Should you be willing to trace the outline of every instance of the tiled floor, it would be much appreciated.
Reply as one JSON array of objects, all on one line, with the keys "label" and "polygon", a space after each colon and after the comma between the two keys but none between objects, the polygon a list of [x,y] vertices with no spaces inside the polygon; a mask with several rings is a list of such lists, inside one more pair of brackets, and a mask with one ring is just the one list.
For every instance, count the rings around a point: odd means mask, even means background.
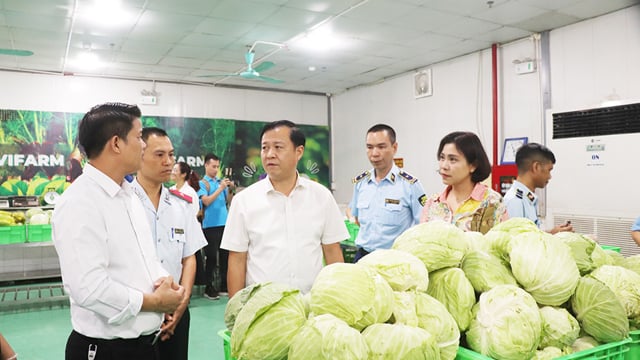
[{"label": "tiled floor", "polygon": [[[69,310],[68,306],[55,306],[45,309],[28,311],[22,310],[15,310],[8,312],[0,313],[0,330],[18,354],[20,359],[35,360],[41,360],[64,359],[64,350],[66,341],[71,329]],[[224,360],[222,340],[216,333],[224,327],[223,315],[227,301],[226,296],[214,301],[204,298],[200,295],[194,295],[190,306],[191,316],[190,341],[189,358],[195,360]]]}]

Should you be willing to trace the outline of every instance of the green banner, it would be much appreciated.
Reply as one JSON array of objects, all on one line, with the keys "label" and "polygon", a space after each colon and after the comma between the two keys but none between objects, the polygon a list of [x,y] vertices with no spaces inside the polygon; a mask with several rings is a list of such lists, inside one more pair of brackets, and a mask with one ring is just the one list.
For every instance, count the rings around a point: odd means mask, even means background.
[{"label": "green banner", "polygon": [[[0,196],[32,195],[40,196],[47,191],[63,192],[81,172],[81,165],[86,161],[77,146],[78,124],[84,114],[74,113],[18,110],[0,110]],[[221,158],[221,174],[230,173],[233,180],[240,186],[247,186],[257,181],[264,172],[260,156],[260,133],[266,121],[242,121],[231,119],[218,119],[142,116],[143,127],[154,126],[165,129],[169,135],[175,149],[176,161],[186,161],[202,178],[204,174],[203,161],[204,155],[210,152]],[[299,125],[307,139],[304,155],[297,168],[300,174],[329,187],[329,133],[328,126]]]}]

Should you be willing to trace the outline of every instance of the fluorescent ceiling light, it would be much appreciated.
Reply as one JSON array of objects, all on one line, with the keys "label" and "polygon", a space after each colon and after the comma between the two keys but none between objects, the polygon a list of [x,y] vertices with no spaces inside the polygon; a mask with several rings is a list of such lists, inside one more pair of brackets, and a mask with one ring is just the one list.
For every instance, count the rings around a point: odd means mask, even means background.
[{"label": "fluorescent ceiling light", "polygon": [[96,25],[107,27],[116,27],[130,23],[133,19],[134,15],[123,7],[121,0],[95,0],[94,5],[89,7],[84,14],[85,19]]},{"label": "fluorescent ceiling light", "polygon": [[335,35],[333,33],[330,27],[326,26],[323,26],[314,30],[299,38],[296,42],[296,46],[309,50],[320,52],[324,52],[339,49],[342,45],[342,41]]},{"label": "fluorescent ceiling light", "polygon": [[104,64],[99,58],[96,54],[90,51],[87,51],[80,54],[71,64],[74,67],[83,70],[87,71],[94,70],[98,69],[104,66]]}]

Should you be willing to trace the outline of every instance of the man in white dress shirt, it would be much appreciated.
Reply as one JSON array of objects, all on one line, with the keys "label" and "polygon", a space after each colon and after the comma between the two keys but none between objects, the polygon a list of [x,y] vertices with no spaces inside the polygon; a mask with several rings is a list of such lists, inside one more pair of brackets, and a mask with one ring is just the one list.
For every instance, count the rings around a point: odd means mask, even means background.
[{"label": "man in white dress shirt", "polygon": [[229,298],[246,286],[256,283],[270,281],[282,283],[299,289],[304,293],[308,292],[321,269],[323,257],[326,263],[344,262],[339,242],[349,237],[342,215],[330,191],[325,187],[298,174],[297,164],[304,152],[305,136],[291,121],[282,120],[266,124],[261,133],[261,161],[268,176],[238,193],[232,202],[221,246],[229,251],[228,282]]},{"label": "man in white dress shirt", "polygon": [[130,183],[124,180],[126,175],[136,172],[140,167],[144,143],[141,138],[142,129],[140,109],[134,105],[110,103],[93,107],[79,123],[79,142],[89,161],[83,172],[63,194],[57,204],[52,217],[52,227],[54,244],[59,257],[63,283],[70,300],[71,321],[73,330],[67,341],[64,359],[133,359],[156,360],[157,356],[154,341],[166,313],[172,314],[183,301],[185,292],[163,268],[156,254],[151,232],[141,202],[133,192]]},{"label": "man in white dress shirt", "polygon": [[169,180],[174,162],[174,149],[170,139],[164,130],[154,127],[147,127],[142,130],[142,138],[146,145],[143,155],[141,167],[132,183],[134,191],[143,204],[153,235],[158,256],[163,266],[185,290],[185,297],[175,312],[166,316],[159,345],[159,356],[161,360],[188,360],[190,316],[188,306],[196,271],[196,259],[194,254],[208,244],[198,222],[191,209],[191,203],[198,200],[176,190],[169,190],[162,184]]}]

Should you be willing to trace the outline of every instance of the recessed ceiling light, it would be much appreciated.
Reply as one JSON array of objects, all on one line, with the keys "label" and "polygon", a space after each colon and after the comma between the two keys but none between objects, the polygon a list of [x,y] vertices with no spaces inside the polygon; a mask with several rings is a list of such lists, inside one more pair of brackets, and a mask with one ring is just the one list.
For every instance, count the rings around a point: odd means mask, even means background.
[{"label": "recessed ceiling light", "polygon": [[315,71],[316,69],[316,67],[314,66],[309,66],[308,69],[310,71]]}]

